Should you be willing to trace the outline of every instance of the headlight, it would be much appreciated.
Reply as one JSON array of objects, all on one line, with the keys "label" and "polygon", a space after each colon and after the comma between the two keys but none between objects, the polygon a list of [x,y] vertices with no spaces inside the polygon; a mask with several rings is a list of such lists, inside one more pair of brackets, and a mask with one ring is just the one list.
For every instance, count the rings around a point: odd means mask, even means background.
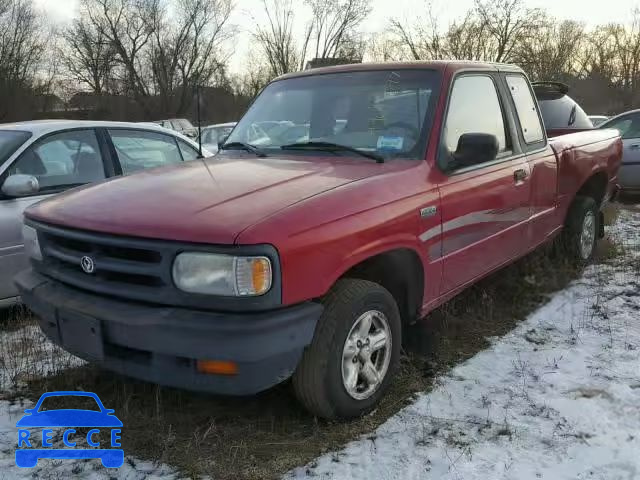
[{"label": "headlight", "polygon": [[33,228],[27,225],[23,225],[22,232],[25,252],[28,257],[42,262],[42,255],[38,239],[37,231]]},{"label": "headlight", "polygon": [[177,255],[173,265],[173,278],[176,285],[180,290],[191,293],[226,296],[259,296],[268,292],[272,284],[272,271],[270,259],[261,256],[251,257],[245,257],[204,253],[187,252]]}]

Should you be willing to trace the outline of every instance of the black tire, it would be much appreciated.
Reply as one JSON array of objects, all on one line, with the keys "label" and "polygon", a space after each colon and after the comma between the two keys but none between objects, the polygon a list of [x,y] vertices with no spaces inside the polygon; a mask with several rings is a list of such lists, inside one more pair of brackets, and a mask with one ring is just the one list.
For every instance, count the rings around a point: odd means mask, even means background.
[{"label": "black tire", "polygon": [[[293,387],[297,398],[312,414],[325,419],[345,419],[361,416],[372,410],[386,392],[398,368],[401,348],[401,320],[398,307],[392,295],[380,285],[368,281],[352,279],[344,279],[337,282],[323,300],[325,310],[317,325],[312,343],[306,349],[296,371],[293,376]],[[342,380],[342,358],[344,345],[348,335],[359,316],[371,310],[378,310],[386,316],[392,340],[389,367],[378,388],[369,398],[358,400],[349,395]]]},{"label": "black tire", "polygon": [[[594,256],[600,230],[600,216],[597,202],[592,197],[577,196],[570,207],[562,237],[562,243],[565,254],[571,262],[577,265],[585,265],[591,262]],[[582,248],[582,237],[585,220],[589,215],[592,215],[594,232],[593,238],[588,255]]]}]

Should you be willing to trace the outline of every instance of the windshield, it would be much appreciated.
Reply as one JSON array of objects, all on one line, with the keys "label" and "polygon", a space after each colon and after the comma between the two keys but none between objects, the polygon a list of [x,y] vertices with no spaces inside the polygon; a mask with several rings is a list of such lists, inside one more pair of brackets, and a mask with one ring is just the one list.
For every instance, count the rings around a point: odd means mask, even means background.
[{"label": "windshield", "polygon": [[18,131],[0,130],[0,164],[1,166],[25,141],[32,136],[29,132]]},{"label": "windshield", "polygon": [[[423,157],[437,96],[436,91],[439,84],[439,73],[428,70],[381,71],[349,72],[306,76],[277,81],[267,86],[229,136],[226,143],[241,142],[258,147],[263,151],[312,142],[322,142],[346,146],[365,152],[373,152],[386,158],[399,157]],[[340,152],[346,155],[354,155],[347,152]]]}]

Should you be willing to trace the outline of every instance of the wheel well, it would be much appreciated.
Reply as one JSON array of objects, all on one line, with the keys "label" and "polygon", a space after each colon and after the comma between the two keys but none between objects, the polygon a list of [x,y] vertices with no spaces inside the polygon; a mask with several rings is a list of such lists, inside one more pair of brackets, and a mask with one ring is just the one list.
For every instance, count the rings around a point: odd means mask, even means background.
[{"label": "wheel well", "polygon": [[344,274],[342,278],[355,278],[375,282],[387,289],[393,296],[399,308],[403,323],[409,324],[416,321],[423,301],[424,285],[424,272],[420,258],[415,251],[408,249],[397,249],[371,257],[356,265]]},{"label": "wheel well", "polygon": [[584,196],[593,198],[599,206],[601,204],[605,196],[608,178],[606,173],[602,172],[598,172],[590,177],[582,186],[576,194],[578,196]]}]

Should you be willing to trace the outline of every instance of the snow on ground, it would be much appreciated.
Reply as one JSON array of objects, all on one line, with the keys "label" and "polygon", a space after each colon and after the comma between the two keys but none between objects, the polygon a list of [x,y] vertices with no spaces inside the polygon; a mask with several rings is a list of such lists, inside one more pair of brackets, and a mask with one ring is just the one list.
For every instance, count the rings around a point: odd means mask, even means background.
[{"label": "snow on ground", "polygon": [[420,395],[413,404],[392,417],[375,432],[288,474],[287,478],[390,479],[475,479],[632,480],[640,477],[640,215],[624,212],[609,234],[625,245],[625,256],[613,265],[596,265],[587,269],[581,279],[557,294],[511,333],[493,341],[492,346],[451,371],[432,392]]},{"label": "snow on ground", "polygon": [[68,353],[49,341],[36,324],[30,324],[8,331],[0,331],[0,392],[14,391],[23,386],[25,381],[34,377],[40,378],[56,374],[70,368],[83,365],[84,361]]}]

